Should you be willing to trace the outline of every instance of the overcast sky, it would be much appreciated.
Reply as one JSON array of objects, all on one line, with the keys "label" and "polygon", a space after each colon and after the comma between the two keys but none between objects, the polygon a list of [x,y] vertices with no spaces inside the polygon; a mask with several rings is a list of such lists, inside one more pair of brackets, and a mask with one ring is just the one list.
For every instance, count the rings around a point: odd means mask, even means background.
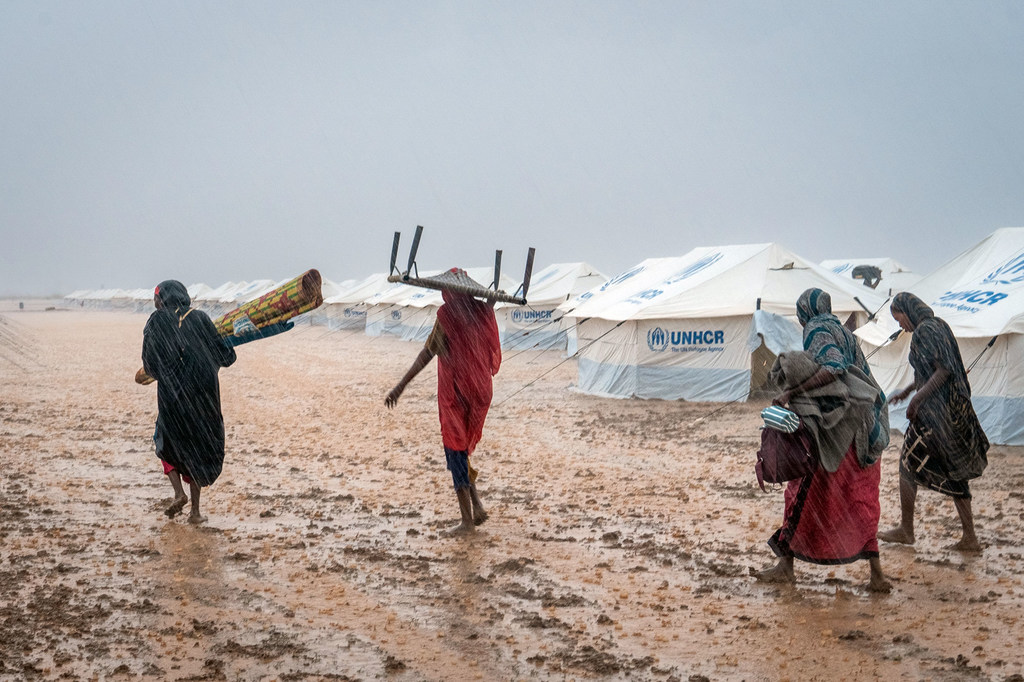
[{"label": "overcast sky", "polygon": [[999,227],[1024,225],[1024,3],[1013,1],[600,2],[444,2],[66,1],[0,0],[0,294],[64,294],[76,289],[149,287],[166,278],[217,285],[229,280],[284,279],[314,266],[335,281],[386,271],[394,231],[403,232],[402,260],[417,224],[426,226],[418,260],[421,268],[488,266],[501,248],[507,273],[520,273],[528,246],[537,247],[537,266],[582,259],[611,275],[649,257],[681,255],[696,246],[773,241],[810,259],[890,256],[926,274]]}]

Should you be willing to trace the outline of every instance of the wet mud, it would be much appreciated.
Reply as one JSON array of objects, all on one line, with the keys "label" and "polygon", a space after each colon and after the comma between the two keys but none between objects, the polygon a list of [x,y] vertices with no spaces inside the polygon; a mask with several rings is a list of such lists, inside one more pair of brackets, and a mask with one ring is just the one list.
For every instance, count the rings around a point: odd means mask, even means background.
[{"label": "wet mud", "polygon": [[[981,554],[968,555],[945,549],[960,536],[952,501],[922,490],[915,547],[881,545],[881,560],[894,588],[887,596],[867,592],[868,565],[816,566],[798,563],[796,586],[761,585],[748,572],[774,563],[765,541],[781,521],[783,494],[760,492],[752,471],[762,402],[732,405],[603,399],[574,392],[575,364],[554,352],[509,353],[495,384],[495,404],[474,462],[490,517],[472,538],[447,537],[459,514],[440,445],[433,366],[412,383],[394,411],[385,410],[382,399],[419,351],[415,344],[308,326],[238,349],[238,363],[220,373],[229,452],[223,475],[202,497],[205,525],[163,515],[173,496],[152,449],[156,388],[134,385],[145,315],[57,310],[19,311],[8,303],[0,317],[0,679],[201,680],[833,680],[842,679],[1023,680],[1024,449],[994,447],[986,474],[972,485]],[[882,527],[898,520],[897,438],[883,456]]]}]

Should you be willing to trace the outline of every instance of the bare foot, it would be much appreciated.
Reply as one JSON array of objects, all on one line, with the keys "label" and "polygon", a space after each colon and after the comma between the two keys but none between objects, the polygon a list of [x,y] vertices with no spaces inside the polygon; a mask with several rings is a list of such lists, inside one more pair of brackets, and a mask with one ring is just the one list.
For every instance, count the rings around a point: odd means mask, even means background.
[{"label": "bare foot", "polygon": [[188,502],[188,498],[184,496],[175,498],[171,505],[164,512],[169,518],[173,518],[181,512],[184,507]]},{"label": "bare foot", "polygon": [[483,524],[489,518],[489,514],[485,510],[481,508],[475,508],[473,517],[474,525],[478,526]]},{"label": "bare foot", "polygon": [[877,539],[886,542],[910,545],[914,545],[915,539],[913,533],[907,532],[902,526],[898,526],[889,530],[877,533]]},{"label": "bare foot", "polygon": [[188,518],[188,522],[191,524],[198,525],[204,523],[208,520],[207,517],[201,515],[197,513],[191,513]]},{"label": "bare foot", "polygon": [[980,544],[976,539],[972,541],[964,539],[962,539],[956,543],[950,545],[945,549],[967,553],[979,553],[983,550]]},{"label": "bare foot", "polygon": [[886,594],[891,592],[892,586],[890,582],[883,577],[871,576],[867,588],[868,591],[873,593]]},{"label": "bare foot", "polygon": [[759,571],[755,571],[752,567],[749,573],[759,581],[769,583],[774,583],[795,584],[795,575],[791,567],[784,565],[781,563],[772,567]]},{"label": "bare foot", "polygon": [[459,525],[445,531],[444,534],[449,537],[461,537],[473,534],[476,532],[474,525],[459,524]]}]

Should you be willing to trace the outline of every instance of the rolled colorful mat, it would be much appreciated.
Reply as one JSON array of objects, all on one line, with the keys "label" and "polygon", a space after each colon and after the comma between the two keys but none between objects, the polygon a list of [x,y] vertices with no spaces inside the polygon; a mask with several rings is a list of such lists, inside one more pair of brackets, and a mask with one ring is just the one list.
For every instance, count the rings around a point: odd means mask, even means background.
[{"label": "rolled colorful mat", "polygon": [[317,308],[323,303],[321,274],[315,269],[311,269],[301,275],[254,300],[248,302],[214,320],[214,324],[221,336],[235,335],[240,336],[273,324],[285,322],[298,315]]},{"label": "rolled colorful mat", "polygon": [[[310,269],[301,275],[249,302],[213,320],[214,325],[221,337],[227,339],[231,345],[236,346],[249,341],[268,337],[286,331],[292,327],[291,319],[318,307],[323,303],[321,274],[315,269]],[[146,385],[154,381],[141,368],[135,376],[136,383]]]}]

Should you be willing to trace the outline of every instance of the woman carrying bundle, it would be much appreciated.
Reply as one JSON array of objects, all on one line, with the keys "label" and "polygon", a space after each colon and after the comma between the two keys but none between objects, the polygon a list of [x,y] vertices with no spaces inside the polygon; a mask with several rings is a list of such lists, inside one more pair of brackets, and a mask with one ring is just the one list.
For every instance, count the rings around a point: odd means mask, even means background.
[{"label": "woman carrying bundle", "polygon": [[803,292],[797,303],[797,316],[803,328],[804,353],[782,354],[775,367],[787,369],[788,382],[776,368],[772,375],[790,387],[772,401],[779,406],[790,405],[814,434],[812,441],[820,463],[813,473],[788,483],[785,493],[784,523],[768,541],[779,560],[775,566],[754,574],[760,581],[795,583],[794,558],[817,564],[844,564],[867,558],[870,568],[869,591],[886,592],[892,588],[882,573],[876,536],[879,518],[880,453],[889,442],[884,397],[872,378],[864,356],[850,331],[831,313],[831,298],[825,291],[815,288]]}]

